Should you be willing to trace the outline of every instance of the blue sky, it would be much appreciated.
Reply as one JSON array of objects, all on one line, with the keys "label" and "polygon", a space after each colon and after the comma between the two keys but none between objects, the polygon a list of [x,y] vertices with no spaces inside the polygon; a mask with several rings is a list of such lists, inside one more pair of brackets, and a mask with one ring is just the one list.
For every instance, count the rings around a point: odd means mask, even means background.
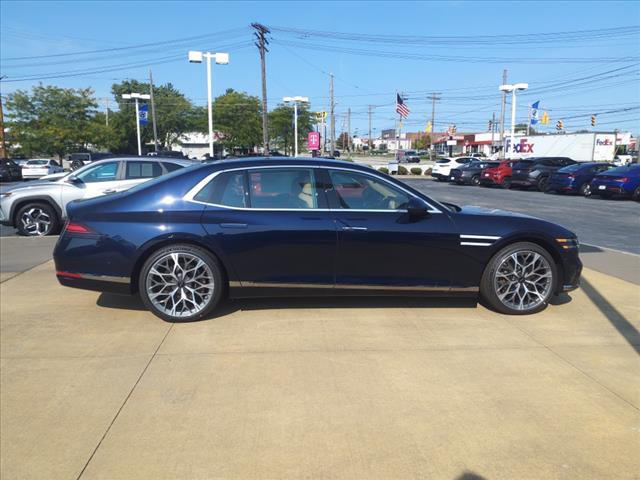
[{"label": "blue sky", "polygon": [[[640,106],[639,67],[640,38],[637,32],[631,36],[590,37],[582,34],[580,41],[536,42],[551,33],[640,26],[640,2],[256,2],[13,2],[0,2],[1,51],[2,94],[29,87],[38,81],[12,81],[26,77],[48,77],[41,82],[66,87],[92,87],[99,98],[109,96],[111,83],[127,78],[145,79],[150,65],[156,83],[171,82],[197,104],[206,104],[206,73],[203,65],[188,64],[186,56],[188,49],[229,51],[232,63],[214,67],[214,95],[231,88],[260,96],[259,55],[251,41],[250,22],[259,22],[271,27],[385,36],[381,41],[366,37],[350,40],[274,30],[267,60],[269,104],[271,108],[286,95],[309,96],[313,110],[326,110],[328,101],[328,71],[335,74],[337,130],[342,126],[347,108],[352,108],[352,132],[367,133],[367,105],[374,105],[373,127],[377,130],[394,127],[394,91],[405,91],[411,114],[404,126],[405,130],[423,130],[431,111],[428,92],[443,92],[436,111],[436,130],[455,122],[459,131],[484,131],[493,112],[499,115],[501,72],[507,67],[511,82],[529,82],[530,90],[518,98],[518,121],[526,121],[527,104],[539,99],[551,118],[550,131],[558,118],[570,129],[589,128],[589,114],[598,113],[598,130],[629,129],[637,133],[640,125],[640,110],[605,112]],[[398,35],[468,37],[463,41],[411,45],[396,41]],[[507,39],[531,33],[531,43],[514,44]],[[64,56],[60,54],[110,49],[114,52]],[[158,42],[166,43],[140,50],[127,47]],[[504,42],[485,36],[506,35]],[[595,59],[599,62],[584,64],[583,59]],[[77,70],[78,76],[64,76]],[[366,53],[355,56],[353,49]],[[565,59],[550,63],[549,58]],[[172,41],[200,36],[187,41]]]}]

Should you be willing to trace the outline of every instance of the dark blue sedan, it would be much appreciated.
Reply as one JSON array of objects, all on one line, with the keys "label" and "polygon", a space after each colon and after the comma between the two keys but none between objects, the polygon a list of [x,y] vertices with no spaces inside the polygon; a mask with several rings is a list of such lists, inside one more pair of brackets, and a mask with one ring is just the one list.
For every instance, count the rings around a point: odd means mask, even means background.
[{"label": "dark blue sedan", "polygon": [[196,320],[210,313],[224,296],[239,297],[309,295],[434,295],[481,296],[486,304],[506,314],[528,314],[544,309],[553,295],[577,288],[581,271],[576,235],[560,226],[523,215],[471,207],[459,207],[439,202],[386,175],[364,166],[322,159],[255,158],[189,167],[115,195],[71,203],[68,208],[69,219],[54,251],[58,282],[67,286],[107,292],[139,294],[150,311],[168,321]]},{"label": "dark blue sedan", "polygon": [[560,169],[551,175],[545,189],[545,193],[551,192],[566,193],[579,193],[577,194],[588,196],[590,188],[590,183],[596,175],[615,167],[613,164],[600,162],[585,162],[583,163],[577,163]]},{"label": "dark blue sedan", "polygon": [[590,185],[589,195],[596,195],[606,199],[615,196],[630,198],[640,202],[640,164],[630,164],[632,165],[623,166],[612,169],[597,175],[592,181]]}]

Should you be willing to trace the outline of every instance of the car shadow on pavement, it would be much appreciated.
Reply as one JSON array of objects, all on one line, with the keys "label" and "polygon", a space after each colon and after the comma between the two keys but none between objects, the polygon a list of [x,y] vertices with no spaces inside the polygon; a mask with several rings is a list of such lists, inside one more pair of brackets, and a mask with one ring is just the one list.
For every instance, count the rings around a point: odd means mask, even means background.
[{"label": "car shadow on pavement", "polygon": [[635,326],[628,321],[592,284],[583,277],[581,280],[581,288],[587,296],[602,313],[612,325],[622,336],[636,352],[640,355],[640,333]]},{"label": "car shadow on pavement", "polygon": [[[198,321],[200,321],[223,317],[238,311],[270,310],[285,309],[339,309],[352,308],[356,309],[373,308],[467,308],[472,309],[477,307],[478,303],[477,298],[461,297],[442,298],[438,297],[364,297],[300,297],[272,298],[226,299],[209,315]],[[105,308],[139,311],[147,310],[140,297],[105,293],[101,293],[96,302],[98,306]]]}]

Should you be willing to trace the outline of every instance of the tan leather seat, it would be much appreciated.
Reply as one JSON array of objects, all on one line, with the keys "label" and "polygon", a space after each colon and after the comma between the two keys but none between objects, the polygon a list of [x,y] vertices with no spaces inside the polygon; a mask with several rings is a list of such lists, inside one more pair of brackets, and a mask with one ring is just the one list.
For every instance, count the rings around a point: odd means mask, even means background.
[{"label": "tan leather seat", "polygon": [[311,183],[304,183],[302,187],[302,191],[299,193],[298,198],[306,204],[308,208],[314,208],[313,195],[313,191]]}]

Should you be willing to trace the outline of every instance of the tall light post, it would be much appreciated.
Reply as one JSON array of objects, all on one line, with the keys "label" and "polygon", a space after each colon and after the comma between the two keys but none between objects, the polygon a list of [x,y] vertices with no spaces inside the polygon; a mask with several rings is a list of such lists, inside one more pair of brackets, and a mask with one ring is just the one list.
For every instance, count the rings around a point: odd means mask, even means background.
[{"label": "tall light post", "polygon": [[216,64],[221,64],[225,65],[229,63],[229,53],[218,53],[195,51],[188,51],[188,58],[190,63],[202,63],[204,57],[207,62],[207,84],[208,106],[208,118],[209,140],[209,152],[210,158],[214,158],[214,152],[213,141],[214,143],[213,132],[212,105],[212,78],[211,59],[214,59]]},{"label": "tall light post", "polygon": [[130,93],[128,94],[122,94],[122,99],[134,99],[135,101],[136,120],[137,136],[138,155],[140,156],[142,155],[141,134],[140,127],[139,104],[139,99],[146,100],[150,99],[150,94]]},{"label": "tall light post", "polygon": [[[510,137],[510,146],[513,154],[514,146],[515,129],[516,113],[516,91],[520,90],[524,90],[528,89],[528,83],[516,83],[514,84],[504,84],[499,87],[500,91],[507,92],[511,92],[512,94],[511,130]],[[504,138],[500,140],[504,143]]]},{"label": "tall light post", "polygon": [[295,157],[299,156],[298,155],[298,103],[308,103],[309,101],[308,97],[297,96],[293,97],[284,97],[283,100],[286,103],[293,103],[294,109],[294,133]]}]

